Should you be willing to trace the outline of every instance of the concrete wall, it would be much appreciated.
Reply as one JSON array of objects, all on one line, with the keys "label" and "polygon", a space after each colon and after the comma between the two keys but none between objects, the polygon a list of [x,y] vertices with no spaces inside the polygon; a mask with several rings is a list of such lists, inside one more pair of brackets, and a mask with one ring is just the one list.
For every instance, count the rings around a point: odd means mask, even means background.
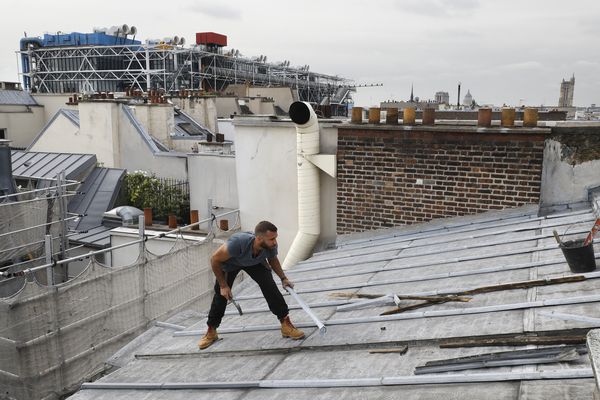
[{"label": "concrete wall", "polygon": [[168,148],[172,148],[171,133],[175,132],[174,125],[174,113],[173,106],[169,104],[139,104],[130,107],[136,117],[148,133],[150,134]]},{"label": "concrete wall", "polygon": [[[269,122],[265,120],[245,120],[235,121],[236,167],[242,230],[253,230],[256,223],[262,220],[269,220],[278,226],[280,259],[283,260],[297,232],[297,209],[296,133],[294,124],[290,122]],[[335,180],[321,171],[321,241],[333,241],[335,237]],[[322,126],[321,144],[323,153],[334,153],[337,141],[334,128]]]},{"label": "concrete wall", "polygon": [[[79,107],[80,129],[79,133],[67,140],[70,146],[77,148],[80,152],[96,154],[98,162],[104,167],[115,168],[121,168],[121,155],[119,151],[119,115],[118,104],[112,101],[94,101],[92,102],[80,102]],[[72,150],[62,150],[69,153]]]},{"label": "concrete wall", "polygon": [[35,93],[37,94],[32,94],[32,96],[38,104],[44,106],[44,124],[48,123],[58,111],[62,108],[77,110],[79,106],[75,105],[67,105],[68,101],[71,96],[67,94],[45,94]]},{"label": "concrete wall", "polygon": [[600,123],[594,127],[576,128],[552,128],[553,135],[546,141],[544,152],[544,163],[542,177],[540,208],[542,212],[553,207],[569,204],[588,201],[588,189],[595,187],[600,185]]},{"label": "concrete wall", "polygon": [[44,113],[44,107],[38,106],[8,105],[0,105],[0,130],[5,129],[5,138],[12,141],[11,146],[25,148],[29,146],[37,134],[41,131],[45,124]]},{"label": "concrete wall", "polygon": [[[79,138],[79,127],[74,124],[70,119],[60,113],[52,124],[48,126],[44,133],[33,145],[29,150],[31,151],[48,152],[58,152],[85,153],[77,143],[83,141]],[[84,142],[88,146],[91,140],[88,142]],[[78,138],[72,141],[71,138]]]},{"label": "concrete wall", "polygon": [[281,107],[284,111],[288,111],[291,104],[297,99],[290,87],[273,87],[269,88],[263,87],[250,87],[248,90],[248,96],[253,97],[261,97],[272,98],[277,106]]},{"label": "concrete wall", "polygon": [[213,132],[218,133],[217,114],[217,104],[216,97],[212,96],[208,97],[188,97],[184,98],[174,97],[170,100],[183,111],[190,116],[197,122]]},{"label": "concrete wall", "polygon": [[275,113],[274,106],[274,102],[266,100],[262,98],[248,98],[250,99],[245,99],[246,103],[253,114],[260,115],[274,115]]},{"label": "concrete wall", "polygon": [[155,174],[159,177],[172,178],[183,180],[188,180],[187,169],[187,160],[185,154],[167,153],[162,153],[154,154],[152,150],[144,139],[138,132],[135,127],[122,111],[119,115],[119,146],[122,156],[119,168],[124,168],[131,172],[141,170],[151,172]]},{"label": "concrete wall", "polygon": [[178,152],[186,153],[190,153],[194,151],[194,145],[198,143],[201,138],[195,137],[172,137],[172,143],[170,148]]},{"label": "concrete wall", "polygon": [[237,101],[237,97],[230,96],[228,97],[217,97],[216,100],[217,118],[229,118],[233,115],[241,115],[241,110]]},{"label": "concrete wall", "polygon": [[[233,209],[239,208],[238,193],[238,188],[236,176],[236,162],[234,156],[201,154],[192,154],[188,156],[189,174],[190,196],[190,209],[194,209],[199,210],[200,215],[200,219],[208,218],[207,209],[208,199],[212,199],[214,206]],[[235,216],[232,216],[229,226],[232,228]]]},{"label": "concrete wall", "polygon": [[219,133],[223,133],[225,140],[229,141],[233,141],[234,139],[235,129],[233,125],[233,119],[227,118],[219,118],[218,121]]}]

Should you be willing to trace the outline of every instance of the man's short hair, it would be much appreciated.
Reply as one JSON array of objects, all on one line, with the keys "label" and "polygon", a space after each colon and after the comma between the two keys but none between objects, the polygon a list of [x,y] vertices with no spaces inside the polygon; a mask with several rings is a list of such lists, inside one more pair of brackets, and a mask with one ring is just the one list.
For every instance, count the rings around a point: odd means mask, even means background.
[{"label": "man's short hair", "polygon": [[260,236],[262,236],[268,232],[266,231],[277,232],[277,228],[275,225],[268,221],[261,221],[256,225],[255,230],[255,235]]}]

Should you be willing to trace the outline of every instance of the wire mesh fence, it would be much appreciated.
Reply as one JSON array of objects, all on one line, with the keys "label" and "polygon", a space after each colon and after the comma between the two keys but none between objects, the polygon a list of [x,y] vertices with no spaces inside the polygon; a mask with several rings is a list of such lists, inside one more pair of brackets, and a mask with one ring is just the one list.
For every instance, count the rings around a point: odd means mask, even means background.
[{"label": "wire mesh fence", "polygon": [[157,257],[147,252],[131,265],[111,267],[100,264],[92,258],[84,272],[74,279],[62,284],[49,287],[37,281],[33,274],[29,280],[22,276],[20,289],[14,296],[0,299],[0,392],[12,398],[25,399],[57,398],[74,389],[83,381],[101,372],[107,359],[156,320],[162,320],[186,308],[205,308],[210,301],[213,281],[209,260],[210,255],[219,245],[210,240],[194,244],[184,243],[180,238],[171,252]]}]

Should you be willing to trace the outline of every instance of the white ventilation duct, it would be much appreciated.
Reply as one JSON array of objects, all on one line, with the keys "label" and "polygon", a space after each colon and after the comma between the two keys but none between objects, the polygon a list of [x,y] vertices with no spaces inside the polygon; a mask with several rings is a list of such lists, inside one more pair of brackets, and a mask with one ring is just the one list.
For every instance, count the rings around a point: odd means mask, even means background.
[{"label": "white ventilation duct", "polygon": [[297,137],[297,165],[298,187],[298,232],[288,252],[283,264],[284,269],[290,268],[299,262],[306,259],[311,255],[320,233],[320,193],[319,170],[307,157],[319,154],[319,127],[316,114],[309,103],[296,101],[290,106],[289,113],[292,120],[296,125]]},{"label": "white ventilation duct", "polygon": [[123,35],[123,36],[127,35],[129,30],[129,26],[126,24],[122,24],[124,25],[116,26],[111,26],[106,32],[106,34],[116,36]]}]

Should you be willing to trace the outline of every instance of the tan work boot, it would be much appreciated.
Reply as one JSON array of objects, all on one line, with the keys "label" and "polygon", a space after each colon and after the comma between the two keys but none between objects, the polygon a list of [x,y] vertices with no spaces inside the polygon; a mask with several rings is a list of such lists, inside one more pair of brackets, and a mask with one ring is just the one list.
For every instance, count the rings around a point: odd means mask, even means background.
[{"label": "tan work boot", "polygon": [[208,347],[218,340],[217,329],[210,326],[208,326],[208,329],[206,333],[200,340],[198,344],[199,349],[202,350]]},{"label": "tan work boot", "polygon": [[281,321],[281,329],[282,337],[297,340],[304,338],[304,332],[296,328],[291,322],[289,316],[285,316]]}]

